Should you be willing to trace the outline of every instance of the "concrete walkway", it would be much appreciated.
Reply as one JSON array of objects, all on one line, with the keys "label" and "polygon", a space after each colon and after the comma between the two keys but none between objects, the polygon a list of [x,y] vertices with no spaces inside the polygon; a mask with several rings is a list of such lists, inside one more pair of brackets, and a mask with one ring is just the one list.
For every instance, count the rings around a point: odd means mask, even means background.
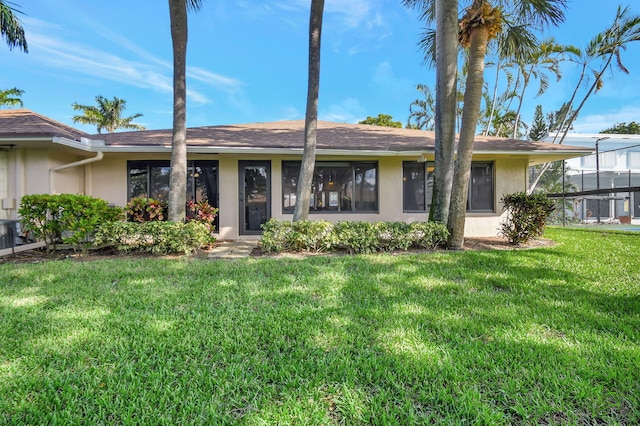
[{"label": "concrete walkway", "polygon": [[235,241],[224,241],[211,250],[207,257],[211,259],[227,259],[244,258],[249,257],[253,250],[253,249],[257,247],[258,240],[237,240]]}]

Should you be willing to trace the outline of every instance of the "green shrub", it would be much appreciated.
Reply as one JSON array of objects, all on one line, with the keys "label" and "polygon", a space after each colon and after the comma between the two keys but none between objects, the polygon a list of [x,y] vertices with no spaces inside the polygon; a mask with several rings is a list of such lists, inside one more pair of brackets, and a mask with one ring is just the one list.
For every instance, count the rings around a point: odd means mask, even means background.
[{"label": "green shrub", "polygon": [[334,225],[326,221],[300,221],[296,222],[280,221],[272,218],[262,226],[263,232],[261,239],[262,249],[267,252],[300,251],[321,252],[334,250],[337,245],[337,241],[333,229]]},{"label": "green shrub", "polygon": [[85,195],[71,194],[36,194],[23,196],[18,212],[22,220],[24,228],[36,238],[44,241],[48,251],[55,250],[59,243],[71,244],[76,250],[80,248],[85,251],[91,243],[92,235],[100,224],[122,219],[123,215],[122,209],[111,206],[104,200]]},{"label": "green shrub", "polygon": [[302,251],[319,252],[343,249],[353,253],[370,253],[382,251],[408,250],[410,248],[434,248],[447,241],[448,231],[443,225],[430,222],[419,222],[408,224],[401,222],[381,222],[375,223],[360,221],[346,221],[333,224],[326,221],[302,221],[298,222],[280,221],[273,218],[263,225],[263,233],[261,239],[262,249],[266,252]]},{"label": "green shrub", "polygon": [[505,222],[501,224],[500,232],[511,244],[523,244],[542,235],[543,234],[546,221],[554,210],[554,202],[541,193],[529,194],[525,192],[519,192],[502,197],[504,208],[507,212],[507,217]]},{"label": "green shrub", "polygon": [[335,223],[334,230],[340,246],[345,249],[350,253],[372,253],[378,251],[379,243],[379,235],[376,228],[375,223],[360,221],[347,221]]},{"label": "green shrub", "polygon": [[211,235],[210,228],[206,223],[191,221],[186,223],[159,221],[150,221],[146,222],[117,222],[105,223],[97,229],[95,236],[96,243],[103,244],[113,244],[119,253],[140,252],[148,252],[156,254],[189,254],[201,248],[211,245],[215,240]]},{"label": "green shrub", "polygon": [[433,249],[446,243],[449,235],[449,231],[444,224],[433,222],[414,222],[409,225],[410,227],[408,235],[413,246],[419,248],[428,248]]},{"label": "green shrub", "polygon": [[404,222],[378,222],[373,225],[378,237],[377,248],[380,251],[388,251],[407,250],[413,245],[408,233],[410,225]]},{"label": "green shrub", "polygon": [[279,221],[273,218],[271,218],[265,223],[261,225],[263,232],[260,240],[262,249],[266,252],[279,252],[288,251],[288,236],[292,231],[292,222],[284,221]]},{"label": "green shrub", "polygon": [[127,215],[127,219],[134,222],[161,221],[166,220],[168,206],[167,202],[150,198],[142,197],[140,198],[134,198],[129,201],[125,207],[125,211]]}]

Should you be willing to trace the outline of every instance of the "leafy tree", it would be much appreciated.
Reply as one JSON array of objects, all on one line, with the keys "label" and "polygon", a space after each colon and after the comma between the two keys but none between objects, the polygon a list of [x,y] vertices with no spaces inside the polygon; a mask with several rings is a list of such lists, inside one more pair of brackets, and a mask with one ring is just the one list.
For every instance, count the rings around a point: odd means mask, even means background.
[{"label": "leafy tree", "polygon": [[575,113],[570,107],[570,103],[563,103],[563,105],[556,111],[551,112],[546,115],[546,119],[549,132],[564,132],[565,128],[569,130],[569,131],[573,129],[572,124],[567,122],[565,118]]},{"label": "leafy tree", "polygon": [[359,124],[373,125],[398,128],[402,128],[402,123],[399,121],[393,121],[393,117],[391,115],[383,114],[378,114],[377,118],[368,116],[365,120],[359,121]]},{"label": "leafy tree", "polygon": [[423,130],[433,131],[435,127],[435,123],[434,123],[436,103],[433,91],[426,85],[419,84],[415,88],[423,95],[423,99],[416,99],[409,105],[409,115],[406,127]]},{"label": "leafy tree", "polygon": [[18,10],[10,6],[12,3],[5,0],[0,0],[0,33],[8,45],[10,50],[16,47],[28,54],[28,46],[23,27],[16,16],[16,13],[22,13]]},{"label": "leafy tree", "polygon": [[183,221],[186,215],[187,158],[186,121],[186,57],[188,33],[187,10],[198,10],[201,6],[202,0],[169,0],[169,7],[173,57],[173,113],[172,146],[170,176],[170,187],[168,200],[169,204],[169,221],[178,222]]},{"label": "leafy tree", "polygon": [[528,136],[530,140],[535,141],[539,141],[543,139],[548,133],[548,128],[543,112],[541,105],[537,105],[535,110],[533,122],[530,129]]},{"label": "leafy tree", "polygon": [[77,115],[72,117],[73,122],[90,125],[96,125],[98,133],[102,133],[102,130],[106,130],[107,134],[113,132],[119,129],[144,130],[145,127],[131,121],[144,115],[139,113],[127,117],[122,117],[122,113],[126,108],[126,100],[115,97],[111,100],[99,95],[95,98],[97,106],[82,105],[74,102],[71,107],[76,111],[82,111],[82,115]]},{"label": "leafy tree", "polygon": [[24,94],[24,91],[14,87],[14,88],[4,90],[0,90],[0,108],[7,107],[9,108],[18,106],[21,107],[23,106],[23,102],[20,97]]},{"label": "leafy tree", "polygon": [[629,123],[623,122],[614,124],[615,125],[598,133],[619,134],[640,134],[640,123],[635,122],[634,120]]},{"label": "leafy tree", "polygon": [[296,202],[293,215],[293,222],[302,221],[308,219],[310,202],[310,197],[315,164],[315,158],[317,135],[317,124],[320,71],[320,55],[322,24],[324,4],[324,0],[312,0],[311,5],[309,29],[308,87],[305,121],[305,137],[303,155],[296,193]]}]

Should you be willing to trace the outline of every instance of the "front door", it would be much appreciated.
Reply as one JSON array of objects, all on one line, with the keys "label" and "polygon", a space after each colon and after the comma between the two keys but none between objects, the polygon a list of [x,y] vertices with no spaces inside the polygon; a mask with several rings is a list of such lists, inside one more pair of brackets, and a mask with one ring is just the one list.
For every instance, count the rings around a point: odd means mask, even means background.
[{"label": "front door", "polygon": [[239,185],[240,201],[239,209],[240,235],[262,234],[261,225],[268,221],[271,216],[270,189],[271,184],[270,177],[270,161],[239,161]]}]

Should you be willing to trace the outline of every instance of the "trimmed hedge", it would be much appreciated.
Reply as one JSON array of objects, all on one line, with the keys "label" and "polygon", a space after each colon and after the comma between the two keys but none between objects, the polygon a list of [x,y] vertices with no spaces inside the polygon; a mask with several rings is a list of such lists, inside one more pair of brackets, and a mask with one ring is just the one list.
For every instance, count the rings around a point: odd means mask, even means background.
[{"label": "trimmed hedge", "polygon": [[197,221],[190,221],[186,223],[159,221],[150,221],[146,222],[115,222],[105,223],[96,230],[95,237],[96,244],[114,244],[119,253],[140,252],[147,252],[155,254],[190,254],[203,247],[209,246],[216,240],[211,234],[211,228],[209,224]]},{"label": "trimmed hedge", "polygon": [[279,221],[273,218],[263,225],[263,234],[260,241],[262,248],[265,252],[297,252],[301,251],[316,252],[328,252],[340,250],[346,250],[350,253],[368,253],[405,250],[412,248],[434,248],[446,242],[448,235],[447,229],[441,224],[430,222],[416,222],[409,224],[402,222],[377,222],[351,221],[339,222],[334,224],[323,220],[317,221],[303,221],[297,222]]}]

